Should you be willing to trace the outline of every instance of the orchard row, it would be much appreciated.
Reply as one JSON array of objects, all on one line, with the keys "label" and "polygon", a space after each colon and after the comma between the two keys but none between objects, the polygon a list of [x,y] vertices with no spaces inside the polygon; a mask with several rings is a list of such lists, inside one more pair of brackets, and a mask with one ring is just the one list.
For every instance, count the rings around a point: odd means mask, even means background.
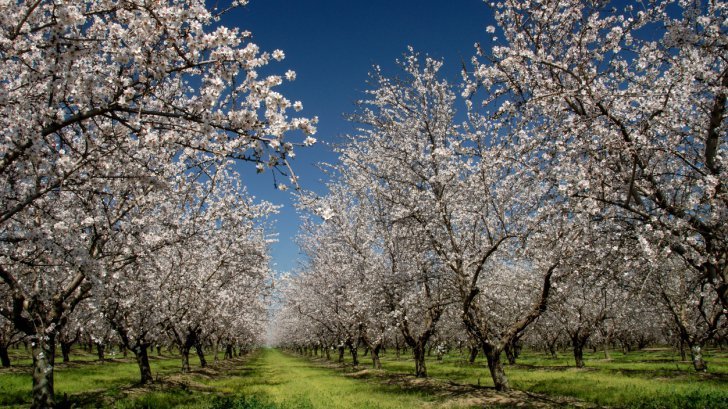
[{"label": "orchard row", "polygon": [[[147,351],[158,344],[174,344],[181,352],[184,370],[188,370],[189,349],[213,345],[228,350],[260,344],[266,327],[267,301],[270,285],[268,238],[262,227],[264,218],[276,212],[275,205],[253,201],[242,182],[240,162],[252,162],[259,172],[268,169],[278,177],[289,177],[296,183],[287,163],[295,144],[284,136],[294,130],[306,137],[299,145],[312,143],[315,120],[289,116],[302,105],[288,100],[275,90],[285,77],[258,73],[272,61],[284,59],[283,51],[263,52],[250,40],[250,33],[217,24],[223,12],[247,2],[223,2],[209,8],[205,1],[70,0],[64,1],[3,1],[0,16],[0,251],[0,352],[21,338],[30,342],[33,361],[33,408],[54,407],[54,357],[58,344],[65,350],[78,338],[103,346],[120,343],[137,357],[142,384],[152,380]],[[292,70],[285,75],[286,80],[296,79]]]},{"label": "orchard row", "polygon": [[499,28],[488,28],[504,39],[490,51],[478,47],[470,65],[463,64],[463,81],[453,85],[440,78],[441,62],[412,53],[400,61],[401,72],[391,77],[375,69],[370,88],[353,120],[360,126],[339,149],[340,161],[334,168],[326,197],[306,196],[300,205],[312,215],[301,243],[310,260],[300,273],[287,279],[279,320],[278,343],[289,347],[348,350],[356,364],[358,347],[367,348],[377,367],[379,350],[406,346],[413,352],[416,376],[426,376],[425,351],[429,348],[465,346],[484,353],[496,389],[510,389],[502,360],[513,359],[523,343],[553,351],[560,342],[572,346],[576,365],[582,366],[585,345],[621,342],[628,346],[665,342],[689,350],[696,371],[708,370],[701,351],[710,342],[725,343],[728,323],[728,192],[726,184],[726,96],[728,92],[728,5],[709,2],[651,2],[614,8],[590,1],[506,1],[493,5]]}]

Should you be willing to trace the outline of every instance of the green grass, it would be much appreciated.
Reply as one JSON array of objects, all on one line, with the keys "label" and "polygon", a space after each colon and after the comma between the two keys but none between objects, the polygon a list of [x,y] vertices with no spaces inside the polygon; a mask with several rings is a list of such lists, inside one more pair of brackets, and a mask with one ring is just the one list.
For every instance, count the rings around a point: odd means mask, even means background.
[{"label": "green grass", "polygon": [[[682,362],[674,351],[665,348],[631,352],[632,353],[610,352],[610,359],[604,359],[603,352],[585,354],[587,368],[580,369],[574,368],[574,360],[566,352],[556,359],[549,358],[540,353],[525,351],[519,358],[516,365],[505,365],[511,388],[554,396],[567,396],[604,406],[652,408],[703,408],[728,407],[728,351],[709,351],[705,354],[709,364],[708,374],[696,373],[689,362]],[[456,350],[439,361],[434,356],[427,359],[428,374],[433,378],[475,385],[494,386],[484,359],[480,355],[474,364],[467,363],[467,355],[459,355]],[[392,373],[413,373],[415,362],[404,354],[399,360],[390,353],[382,355],[382,363],[385,370]],[[370,359],[362,358],[359,365],[369,365]]]},{"label": "green grass", "polygon": [[[153,386],[142,388],[136,387],[138,369],[133,359],[118,359],[103,363],[92,361],[81,352],[78,361],[73,356],[71,364],[57,364],[55,376],[57,400],[61,407],[113,407],[121,409],[161,408],[272,409],[347,408],[382,409],[415,408],[437,403],[437,398],[425,391],[404,390],[396,386],[390,386],[353,379],[331,369],[312,365],[308,360],[272,349],[263,349],[246,358],[223,362],[209,370],[194,370],[198,362],[192,361],[193,373],[179,374],[180,362],[178,357],[153,357],[151,361],[153,374],[159,380]],[[30,401],[31,378],[29,365],[23,365],[9,370],[0,370],[0,407],[27,407]]]},{"label": "green grass", "polygon": [[[80,350],[74,350],[69,363],[62,363],[60,353],[57,355],[54,376],[54,385],[57,402],[64,402],[67,396],[71,397],[71,402],[88,405],[107,399],[123,396],[125,390],[133,388],[139,379],[139,370],[131,352],[127,359],[119,355],[107,355],[107,361],[103,362],[98,361],[96,355]],[[10,370],[0,369],[0,406],[19,407],[27,407],[31,399],[31,361],[26,352],[22,350],[11,350],[11,360],[12,366]],[[178,373],[181,367],[180,357],[168,354],[161,356],[150,355],[150,365],[154,376],[159,378]],[[199,365],[197,357],[190,356],[191,365]],[[160,407],[157,405],[150,405],[146,407]],[[177,394],[175,390],[172,395]]]},{"label": "green grass", "polygon": [[292,356],[275,349],[264,349],[243,371],[243,376],[233,377],[220,381],[210,382],[223,391],[235,391],[246,396],[255,396],[284,408],[372,408],[411,408],[420,407],[436,401],[432,396],[422,391],[408,391],[395,386],[387,386],[346,377],[330,369],[314,366],[306,359]]},{"label": "green grass", "polygon": [[[414,362],[407,354],[397,359],[392,352],[382,355],[383,371],[370,371],[371,359],[361,356],[359,368],[345,367],[334,369],[321,358],[313,360],[272,349],[263,349],[243,358],[220,362],[207,369],[200,369],[196,357],[191,356],[193,373],[180,374],[180,359],[175,355],[151,356],[152,371],[158,382],[143,388],[136,385],[139,375],[137,366],[131,355],[126,359],[119,357],[101,364],[93,354],[75,349],[70,364],[57,363],[55,376],[57,399],[61,407],[112,407],[122,409],[161,408],[242,409],[375,408],[461,407],[474,404],[467,394],[492,393],[476,386],[490,387],[492,383],[484,360],[480,356],[474,365],[466,362],[467,356],[454,352],[437,361],[434,356],[427,359],[428,371],[435,383],[419,384],[407,375],[413,372]],[[585,354],[587,368],[573,369],[573,359],[565,352],[557,360],[526,350],[515,365],[506,365],[512,388],[557,397],[568,397],[598,405],[645,409],[668,408],[709,408],[728,407],[728,351],[708,350],[706,354],[710,370],[706,375],[694,372],[689,362],[682,362],[674,351],[667,349],[653,349],[625,354],[614,352],[605,360],[603,353]],[[0,407],[27,407],[30,401],[30,362],[24,350],[13,350],[13,368],[0,370]],[[464,392],[446,391],[451,382],[474,387],[463,387]]]}]

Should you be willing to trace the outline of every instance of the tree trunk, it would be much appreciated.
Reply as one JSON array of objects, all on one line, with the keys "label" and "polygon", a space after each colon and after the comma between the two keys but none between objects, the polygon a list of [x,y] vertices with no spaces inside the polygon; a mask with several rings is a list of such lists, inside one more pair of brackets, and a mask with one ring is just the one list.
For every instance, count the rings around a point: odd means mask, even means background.
[{"label": "tree trunk", "polygon": [[8,352],[8,348],[4,345],[0,345],[0,362],[2,366],[6,368],[11,366],[9,365],[11,364]]},{"label": "tree trunk", "polygon": [[583,357],[583,351],[584,343],[579,340],[573,340],[572,343],[574,356],[575,360],[575,364],[577,368],[583,368],[585,365]]},{"label": "tree trunk", "polygon": [[373,368],[378,369],[382,369],[381,361],[380,360],[379,353],[381,348],[381,344],[380,344],[373,346],[375,347],[371,349],[371,355],[373,366]]},{"label": "tree trunk", "polygon": [[73,343],[61,342],[60,341],[61,346],[62,358],[62,362],[66,363],[70,361],[70,353],[71,347]]},{"label": "tree trunk", "polygon": [[509,391],[510,389],[509,383],[501,362],[501,353],[500,349],[484,346],[483,349],[486,356],[489,369],[496,391]]},{"label": "tree trunk", "polygon": [[181,371],[184,372],[190,372],[189,355],[190,350],[190,346],[186,345],[184,345],[180,348],[182,363]]},{"label": "tree trunk", "polygon": [[695,370],[701,372],[707,372],[707,363],[703,359],[702,353],[702,349],[701,345],[696,344],[691,346],[690,350],[691,352],[691,359]]},{"label": "tree trunk", "polygon": [[31,348],[33,359],[33,384],[32,391],[33,397],[31,409],[50,408],[55,406],[54,395],[54,381],[55,339],[55,334],[44,335],[41,330],[41,334],[33,337],[31,341]]},{"label": "tree trunk", "polygon": [[425,345],[421,344],[417,344],[417,345],[413,347],[413,354],[415,362],[415,376],[419,378],[427,378],[427,372],[425,360],[425,356],[426,352]]},{"label": "tree trunk", "polygon": [[681,357],[681,361],[685,361],[687,360],[687,356],[685,346],[685,342],[681,340],[679,343],[679,352]]},{"label": "tree trunk", "polygon": [[133,350],[138,365],[140,370],[140,384],[142,385],[150,383],[153,381],[151,370],[148,357],[148,344],[142,344],[136,346]]},{"label": "tree trunk", "polygon": [[103,361],[105,360],[105,345],[101,343],[97,343],[96,345],[97,351],[98,360]]},{"label": "tree trunk", "polygon": [[326,346],[324,347],[326,359],[329,360],[331,359],[330,354],[330,347],[328,346]]},{"label": "tree trunk", "polygon": [[470,347],[469,359],[468,363],[473,364],[475,361],[479,352],[479,350],[477,346],[473,346],[475,347]]},{"label": "tree trunk", "polygon": [[547,345],[548,351],[549,352],[552,359],[556,359],[558,358],[557,351],[557,339],[552,340],[554,341],[547,341]]},{"label": "tree trunk", "polygon": [[338,363],[343,363],[344,361],[344,356],[345,350],[344,346],[339,346],[338,349]]},{"label": "tree trunk", "polygon": [[205,358],[203,349],[202,345],[198,342],[196,342],[195,345],[195,349],[199,359],[201,368],[205,368],[207,366],[207,362]]},{"label": "tree trunk", "polygon": [[514,347],[509,344],[508,343],[505,347],[504,351],[506,355],[509,364],[511,365],[515,365],[516,361],[516,354],[514,348]]},{"label": "tree trunk", "polygon": [[358,348],[354,345],[353,344],[349,346],[349,347],[352,358],[352,362],[355,367],[359,365],[358,354]]}]

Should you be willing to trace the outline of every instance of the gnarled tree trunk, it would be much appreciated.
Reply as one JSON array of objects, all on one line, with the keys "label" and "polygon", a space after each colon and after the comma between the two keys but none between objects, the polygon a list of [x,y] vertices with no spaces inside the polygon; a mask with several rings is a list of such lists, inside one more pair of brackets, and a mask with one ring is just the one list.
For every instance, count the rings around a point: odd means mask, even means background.
[{"label": "gnarled tree trunk", "polygon": [[415,376],[419,378],[423,378],[427,377],[427,372],[425,360],[426,351],[425,344],[421,343],[417,343],[413,348],[413,355],[415,362]]},{"label": "gnarled tree trunk", "polygon": [[502,352],[501,349],[487,345],[483,345],[484,356],[486,356],[488,365],[492,380],[493,380],[495,389],[499,391],[509,391],[510,389],[509,383],[501,362],[501,356]]},{"label": "gnarled tree trunk", "polygon": [[349,346],[350,353],[352,357],[352,363],[355,367],[359,365],[358,354],[358,348],[355,343],[350,343]]},{"label": "gnarled tree trunk", "polygon": [[204,369],[207,365],[207,362],[204,355],[204,351],[202,346],[200,342],[195,342],[194,346],[198,357],[200,362],[200,366]]},{"label": "gnarled tree trunk", "polygon": [[583,350],[585,343],[586,345],[586,340],[579,337],[572,337],[572,342],[573,352],[575,360],[575,364],[577,368],[583,368],[585,365],[583,357]]},{"label": "gnarled tree trunk", "polygon": [[142,385],[150,383],[154,380],[153,379],[148,357],[148,349],[149,345],[144,343],[140,343],[133,347],[132,351],[135,355],[138,366],[140,370],[140,384]]},{"label": "gnarled tree trunk", "polygon": [[184,372],[189,372],[190,370],[189,358],[190,346],[184,345],[183,345],[180,350],[181,356],[181,371]]},{"label": "gnarled tree trunk", "polygon": [[702,353],[702,346],[698,344],[693,344],[690,349],[691,354],[691,358],[695,371],[706,372],[707,370],[707,363],[704,361]]},{"label": "gnarled tree trunk", "polygon": [[36,335],[31,338],[31,347],[33,362],[33,385],[32,390],[33,398],[32,409],[51,408],[55,406],[54,395],[54,379],[55,341],[55,334],[44,335],[41,331],[40,335]]},{"label": "gnarled tree trunk", "polygon": [[345,347],[342,345],[338,347],[338,363],[343,363],[344,359]]},{"label": "gnarled tree trunk", "polygon": [[379,355],[381,348],[381,343],[379,343],[374,346],[371,350],[371,355],[373,366],[376,369],[381,369],[382,367]]}]

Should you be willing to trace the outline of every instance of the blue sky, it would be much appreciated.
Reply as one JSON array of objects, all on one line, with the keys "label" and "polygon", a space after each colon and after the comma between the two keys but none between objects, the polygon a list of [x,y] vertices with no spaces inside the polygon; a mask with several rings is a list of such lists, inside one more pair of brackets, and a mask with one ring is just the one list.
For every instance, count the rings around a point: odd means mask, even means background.
[{"label": "blue sky", "polygon": [[[494,25],[491,9],[481,0],[457,0],[445,1],[423,0],[371,0],[357,1],[335,0],[252,0],[248,5],[227,15],[222,24],[252,31],[254,42],[264,50],[282,49],[286,55],[284,62],[271,64],[265,73],[283,74],[288,68],[297,72],[297,80],[280,89],[287,98],[304,102],[303,116],[319,116],[318,134],[314,136],[320,141],[314,147],[298,149],[292,164],[304,189],[323,194],[325,174],[319,170],[318,163],[337,161],[330,146],[341,141],[341,136],[353,132],[353,127],[343,116],[354,111],[354,101],[363,97],[367,79],[373,65],[381,65],[386,73],[396,75],[395,60],[403,55],[411,45],[419,52],[445,61],[444,76],[454,83],[458,78],[462,60],[469,61],[474,52],[475,41],[487,46],[492,35],[485,33],[486,26]],[[276,191],[269,172],[257,176],[252,167],[242,172],[251,193],[257,197],[284,206],[272,224],[279,236],[279,242],[271,246],[274,269],[280,272],[292,270],[301,258],[295,239],[299,226],[299,216],[293,207],[294,198],[292,193]]]}]

